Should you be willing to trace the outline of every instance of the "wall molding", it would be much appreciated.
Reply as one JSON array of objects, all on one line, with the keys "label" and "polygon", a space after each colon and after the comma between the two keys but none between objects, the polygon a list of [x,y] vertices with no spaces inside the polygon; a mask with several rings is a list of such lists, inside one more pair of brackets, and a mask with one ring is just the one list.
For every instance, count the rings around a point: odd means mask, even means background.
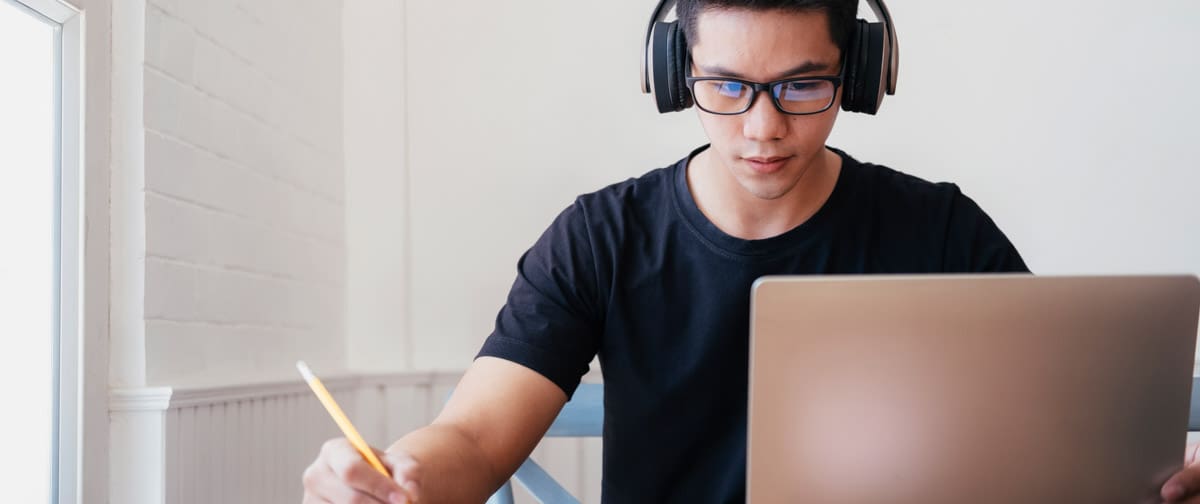
[{"label": "wall molding", "polygon": [[109,411],[114,413],[123,412],[150,411],[163,411],[169,408],[173,390],[169,387],[146,387],[144,388],[121,388],[111,389],[109,395]]},{"label": "wall molding", "polygon": [[[236,384],[209,386],[113,388],[109,394],[109,408],[111,412],[144,411],[164,411],[169,409],[310,393],[308,385],[298,378],[293,381],[282,381],[247,384]],[[416,372],[352,374],[321,378],[322,382],[330,392],[347,391],[368,387],[432,386],[453,383],[462,375],[462,371],[420,371]]]}]

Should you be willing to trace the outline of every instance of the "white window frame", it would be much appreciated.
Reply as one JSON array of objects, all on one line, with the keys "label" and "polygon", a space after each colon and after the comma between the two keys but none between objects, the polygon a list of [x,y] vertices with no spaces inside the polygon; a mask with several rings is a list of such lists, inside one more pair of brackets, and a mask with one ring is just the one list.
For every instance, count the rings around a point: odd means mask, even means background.
[{"label": "white window frame", "polygon": [[[52,503],[81,503],[83,439],[83,391],[84,347],[83,317],[84,255],[82,245],[84,241],[84,193],[82,172],[84,153],[84,37],[82,12],[71,5],[54,0],[0,0],[24,8],[50,24],[55,30],[54,100],[55,105],[54,152],[56,198],[54,240],[57,253],[55,268],[57,285],[54,377],[57,400],[54,405],[58,425],[53,432],[54,453],[52,459]],[[103,257],[105,265],[93,264],[89,265],[106,269],[107,257]]]}]

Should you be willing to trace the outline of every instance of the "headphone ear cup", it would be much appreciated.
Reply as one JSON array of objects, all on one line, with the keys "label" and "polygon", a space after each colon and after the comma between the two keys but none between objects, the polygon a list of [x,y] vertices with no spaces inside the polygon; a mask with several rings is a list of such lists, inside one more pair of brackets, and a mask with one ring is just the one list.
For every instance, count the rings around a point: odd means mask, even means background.
[{"label": "headphone ear cup", "polygon": [[683,110],[692,106],[692,98],[686,82],[687,67],[689,63],[687,37],[677,23],[672,23],[673,40],[674,44],[670,56],[673,68],[669,76],[674,89],[673,103],[677,110]]},{"label": "headphone ear cup", "polygon": [[852,36],[847,52],[845,79],[842,107],[845,111],[872,114],[877,112],[883,98],[886,68],[884,68],[884,27],[882,23],[869,23],[859,18],[856,33]]},{"label": "headphone ear cup", "polygon": [[859,18],[856,23],[854,32],[850,34],[844,58],[844,75],[842,105],[842,109],[849,112],[857,112],[860,92],[858,86],[860,81],[859,77],[861,62],[865,59],[861,53],[862,49],[865,45],[863,38],[865,34],[865,22]]},{"label": "headphone ear cup", "polygon": [[687,91],[684,71],[687,58],[687,49],[686,40],[676,22],[656,22],[653,33],[652,48],[653,92],[659,112],[663,113],[680,111],[691,105],[690,95]]}]

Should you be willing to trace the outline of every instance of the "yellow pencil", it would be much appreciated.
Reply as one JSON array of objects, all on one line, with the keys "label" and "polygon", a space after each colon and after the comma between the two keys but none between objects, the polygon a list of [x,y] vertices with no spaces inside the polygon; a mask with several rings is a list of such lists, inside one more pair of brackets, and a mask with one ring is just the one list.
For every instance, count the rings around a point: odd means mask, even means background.
[{"label": "yellow pencil", "polygon": [[296,366],[310,387],[346,437],[368,463],[382,474],[390,478],[390,474],[344,413],[324,386],[303,361],[297,361]]}]

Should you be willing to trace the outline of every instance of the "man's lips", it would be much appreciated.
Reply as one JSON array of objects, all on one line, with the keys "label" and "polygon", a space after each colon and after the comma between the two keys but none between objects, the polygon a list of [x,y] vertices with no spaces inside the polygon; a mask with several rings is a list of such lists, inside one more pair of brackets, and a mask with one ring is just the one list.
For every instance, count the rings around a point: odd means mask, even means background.
[{"label": "man's lips", "polygon": [[766,174],[778,171],[792,156],[751,156],[742,158],[755,172]]}]

